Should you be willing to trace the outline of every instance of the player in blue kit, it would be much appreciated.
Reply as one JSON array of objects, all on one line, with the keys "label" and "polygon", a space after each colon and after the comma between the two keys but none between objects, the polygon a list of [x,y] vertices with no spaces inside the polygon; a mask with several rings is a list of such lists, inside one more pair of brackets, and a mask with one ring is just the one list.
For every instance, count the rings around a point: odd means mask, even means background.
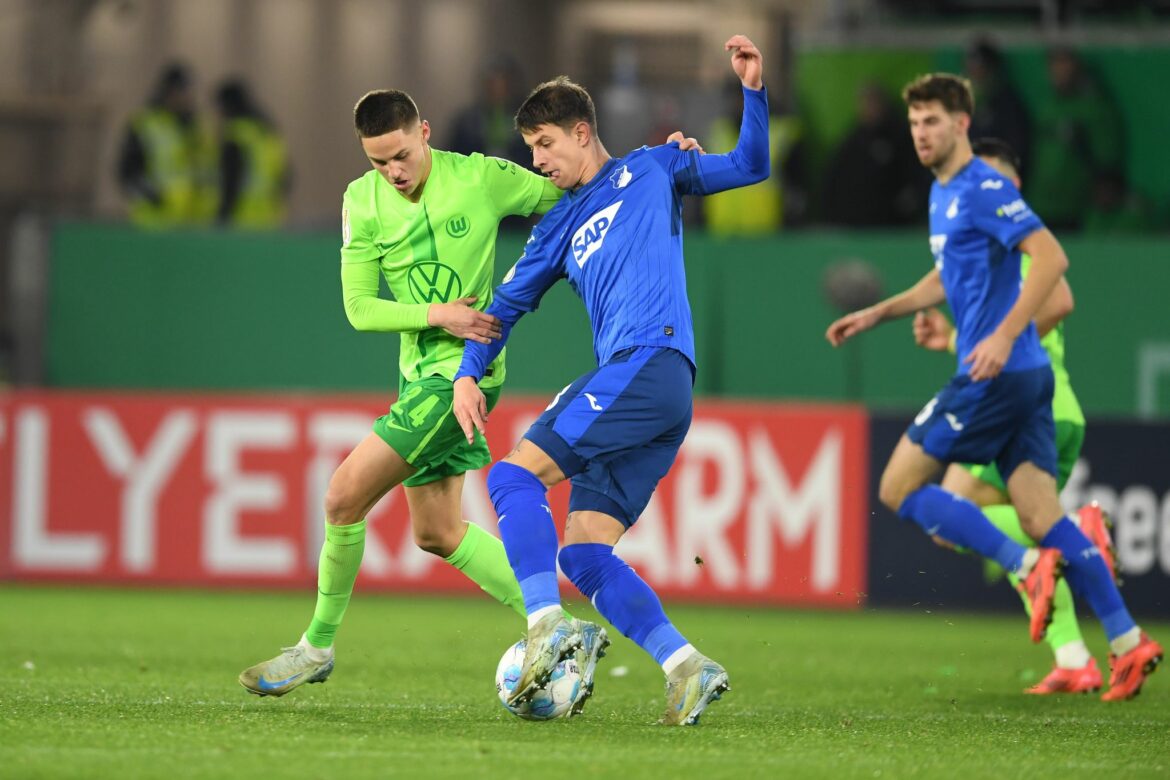
[{"label": "player in blue kit", "polygon": [[[645,508],[659,480],[667,473],[690,426],[695,362],[692,316],[686,294],[682,247],[682,196],[709,194],[762,181],[769,172],[767,96],[763,88],[761,54],[748,38],[736,35],[724,44],[744,91],[745,104],[738,147],[724,156],[680,151],[675,144],[638,149],[621,158],[611,158],[598,137],[593,102],[585,90],[563,77],[538,86],[517,112],[516,124],[533,153],[533,164],[568,194],[537,224],[520,259],[497,288],[488,312],[501,320],[503,336],[487,345],[468,342],[455,381],[455,413],[469,440],[486,420],[486,403],[476,384],[521,315],[536,310],[542,295],[563,277],[589,308],[598,367],[568,384],[527,432],[514,451],[492,468],[487,482],[508,557],[523,592],[529,623],[528,646],[513,701],[523,701],[548,680],[557,663],[583,644],[589,658],[582,680],[590,686],[598,652],[589,650],[597,638],[583,635],[561,612],[556,564],[608,621],[655,658],[667,676],[665,724],[691,724],[729,685],[725,669],[697,651],[667,619],[658,596],[612,549]],[[568,477],[572,482],[570,507],[561,552],[545,491]]]},{"label": "player in blue kit", "polygon": [[[912,135],[920,161],[936,175],[930,198],[930,245],[936,267],[910,289],[831,323],[825,336],[835,346],[885,320],[905,316],[947,300],[953,310],[958,331],[959,370],[949,383],[922,409],[896,447],[881,479],[878,496],[887,507],[931,534],[992,559],[1020,578],[1032,608],[1031,637],[1040,642],[1049,623],[1056,580],[1064,570],[1071,587],[1085,598],[1102,623],[1110,642],[1112,675],[1104,700],[1132,699],[1163,657],[1162,647],[1141,631],[1130,615],[1099,550],[1061,510],[1056,487],[1057,461],[1052,405],[1054,378],[1032,320],[1069,265],[1061,246],[1023,200],[1013,182],[973,155],[967,133],[975,104],[967,80],[949,74],[931,74],[911,82],[904,91]],[[1025,532],[1041,545],[1029,550],[1001,533],[973,503],[932,483],[946,462],[996,463]],[[1021,252],[1032,256],[1031,271],[1020,286]]]}]

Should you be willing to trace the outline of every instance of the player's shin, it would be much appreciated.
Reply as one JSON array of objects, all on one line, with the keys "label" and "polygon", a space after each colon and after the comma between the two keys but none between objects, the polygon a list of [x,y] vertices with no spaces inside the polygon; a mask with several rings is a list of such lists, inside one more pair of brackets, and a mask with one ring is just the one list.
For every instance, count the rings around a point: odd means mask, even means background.
[{"label": "player's shin", "polygon": [[478,585],[486,593],[496,600],[515,611],[522,617],[526,617],[525,600],[515,575],[509,563],[503,542],[475,523],[466,523],[466,532],[458,548],[445,560]]},{"label": "player's shin", "polygon": [[1088,603],[1101,622],[1115,654],[1122,655],[1138,643],[1140,632],[1127,609],[1118,590],[1112,574],[1103,559],[1098,548],[1090,541],[1068,517],[1062,517],[1049,531],[1042,541],[1041,545],[1059,549],[1066,562],[1066,577],[1075,592],[1081,595]]},{"label": "player's shin", "polygon": [[362,520],[348,525],[326,525],[326,536],[319,559],[318,588],[318,598],[313,618],[304,636],[309,644],[317,648],[328,648],[333,644],[334,638],[349,603],[364,551],[364,545],[366,521]]},{"label": "player's shin", "polygon": [[655,658],[667,673],[695,651],[668,619],[656,594],[625,561],[613,554],[613,546],[596,543],[581,543],[565,546],[558,557],[564,573],[611,624]]},{"label": "player's shin", "polygon": [[1027,549],[1008,537],[991,523],[975,504],[932,483],[919,488],[906,497],[898,510],[899,516],[915,523],[931,536],[937,536],[957,546],[972,550],[983,557],[994,560],[1009,572],[1018,572],[1025,561]]},{"label": "player's shin", "polygon": [[499,526],[504,549],[522,594],[530,627],[545,613],[561,608],[556,569],[558,541],[544,486],[537,477],[524,468],[505,462],[501,462],[492,467],[487,480],[488,489],[499,519]]}]

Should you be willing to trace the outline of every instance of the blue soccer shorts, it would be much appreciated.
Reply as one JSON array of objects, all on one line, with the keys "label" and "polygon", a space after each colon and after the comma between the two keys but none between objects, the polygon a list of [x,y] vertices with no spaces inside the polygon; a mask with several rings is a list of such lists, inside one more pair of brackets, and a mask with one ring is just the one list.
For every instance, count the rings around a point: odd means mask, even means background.
[{"label": "blue soccer shorts", "polygon": [[620,352],[604,365],[585,374],[563,389],[523,436],[548,454],[571,481],[570,511],[597,511],[613,516],[629,528],[644,510],[660,480],[669,471],[692,420],[694,368],[685,355],[670,348],[636,347]]},{"label": "blue soccer shorts", "polygon": [[908,438],[922,447],[927,454],[945,463],[953,462],[983,464],[995,463],[1005,482],[1021,463],[1030,462],[1055,477],[1058,473],[1054,423],[1052,413],[1053,375],[1050,367],[1046,365],[1033,369],[1001,373],[995,379],[975,382],[965,373],[957,374],[921,411],[906,431]]}]

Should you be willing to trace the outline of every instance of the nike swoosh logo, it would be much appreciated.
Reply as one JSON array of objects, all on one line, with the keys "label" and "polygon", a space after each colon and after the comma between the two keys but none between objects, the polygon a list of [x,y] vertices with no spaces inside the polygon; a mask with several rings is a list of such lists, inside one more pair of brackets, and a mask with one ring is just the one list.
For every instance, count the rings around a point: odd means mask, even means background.
[{"label": "nike swoosh logo", "polygon": [[302,672],[280,681],[270,682],[266,680],[263,676],[259,677],[258,682],[258,686],[263,690],[269,691],[277,689],[303,676],[304,672]]},{"label": "nike swoosh logo", "polygon": [[387,420],[386,423],[387,427],[410,433],[414,433],[411,428],[407,427],[397,424],[391,420]]}]

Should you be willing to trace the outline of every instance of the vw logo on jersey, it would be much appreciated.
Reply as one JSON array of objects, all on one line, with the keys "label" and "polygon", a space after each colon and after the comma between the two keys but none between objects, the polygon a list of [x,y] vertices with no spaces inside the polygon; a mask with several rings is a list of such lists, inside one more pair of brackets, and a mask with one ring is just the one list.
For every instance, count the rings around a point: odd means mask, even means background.
[{"label": "vw logo on jersey", "polygon": [[408,281],[411,292],[416,302],[421,303],[448,302],[461,297],[462,289],[461,280],[454,269],[438,262],[428,261],[412,265],[408,272]]},{"label": "vw logo on jersey", "polygon": [[628,166],[623,164],[610,178],[615,189],[621,189],[627,186],[633,178],[633,174],[629,171]]},{"label": "vw logo on jersey", "polygon": [[574,234],[571,241],[571,245],[574,258],[579,267],[582,267],[591,255],[601,248],[606,235],[612,225],[618,211],[624,201],[618,201],[592,215]]}]

